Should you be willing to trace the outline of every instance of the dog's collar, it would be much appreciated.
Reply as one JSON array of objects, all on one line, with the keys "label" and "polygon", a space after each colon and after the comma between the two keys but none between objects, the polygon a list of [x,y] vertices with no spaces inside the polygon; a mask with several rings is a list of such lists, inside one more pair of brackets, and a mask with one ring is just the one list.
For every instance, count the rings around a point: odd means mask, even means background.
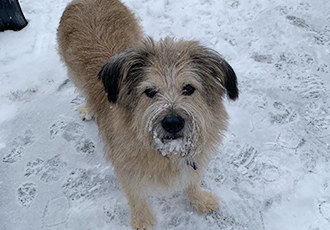
[{"label": "dog's collar", "polygon": [[[186,162],[188,166],[191,166],[194,170],[198,170],[196,169],[198,168],[195,162],[193,161],[191,160],[193,159],[187,159]],[[164,156],[169,159],[171,158],[168,156]]]},{"label": "dog's collar", "polygon": [[197,167],[195,162],[187,160],[187,165],[191,166],[194,170],[197,170]]}]

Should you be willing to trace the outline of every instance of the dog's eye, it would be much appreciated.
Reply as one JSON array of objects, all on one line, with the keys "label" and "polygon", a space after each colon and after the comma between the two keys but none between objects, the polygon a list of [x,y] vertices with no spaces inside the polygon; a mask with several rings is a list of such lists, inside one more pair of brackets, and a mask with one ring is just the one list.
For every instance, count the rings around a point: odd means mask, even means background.
[{"label": "dog's eye", "polygon": [[144,92],[149,98],[153,98],[157,93],[157,91],[156,90],[152,88],[149,88],[144,91]]},{"label": "dog's eye", "polygon": [[192,85],[188,84],[189,85],[185,85],[182,90],[182,94],[187,96],[192,95],[195,91],[195,89]]}]

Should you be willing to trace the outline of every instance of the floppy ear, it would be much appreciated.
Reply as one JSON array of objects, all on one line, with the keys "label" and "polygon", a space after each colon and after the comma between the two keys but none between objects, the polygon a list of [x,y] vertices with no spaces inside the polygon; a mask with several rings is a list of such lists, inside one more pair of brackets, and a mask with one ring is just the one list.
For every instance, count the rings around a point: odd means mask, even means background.
[{"label": "floppy ear", "polygon": [[200,46],[192,55],[191,57],[199,72],[206,77],[211,77],[226,90],[227,96],[232,100],[237,100],[239,93],[237,86],[237,78],[235,73],[233,69],[216,51]]},{"label": "floppy ear", "polygon": [[219,56],[220,60],[218,60],[217,64],[218,66],[217,67],[222,70],[224,82],[224,86],[227,92],[228,97],[232,100],[236,100],[237,99],[239,95],[239,91],[237,85],[237,77],[233,69],[224,59]]},{"label": "floppy ear", "polygon": [[132,49],[129,49],[124,52],[117,55],[111,58],[109,62],[104,65],[99,73],[99,77],[102,81],[109,101],[113,103],[118,103],[119,101],[124,105],[128,107],[132,107],[132,102],[136,96],[136,88],[139,83],[143,80],[143,73],[146,66],[147,53]]},{"label": "floppy ear", "polygon": [[119,90],[119,83],[123,77],[123,68],[126,61],[126,57],[124,54],[120,54],[111,58],[102,68],[98,75],[100,80],[102,80],[107,96],[108,100],[113,103],[116,103],[117,101]]}]

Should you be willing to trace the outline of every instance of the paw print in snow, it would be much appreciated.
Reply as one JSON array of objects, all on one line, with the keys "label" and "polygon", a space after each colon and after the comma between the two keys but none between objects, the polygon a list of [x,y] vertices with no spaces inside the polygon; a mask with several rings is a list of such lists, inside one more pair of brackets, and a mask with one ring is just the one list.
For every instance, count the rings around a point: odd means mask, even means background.
[{"label": "paw print in snow", "polygon": [[59,155],[57,155],[46,162],[45,161],[43,173],[41,176],[40,180],[47,182],[51,182],[56,181],[58,180],[64,168],[66,167],[67,163],[61,160]]},{"label": "paw print in snow", "polygon": [[308,149],[310,150],[303,150],[300,154],[300,160],[303,165],[303,168],[308,172],[314,172],[317,162],[316,155],[317,157],[317,153],[315,153],[315,151],[311,149],[312,150]]},{"label": "paw print in snow", "polygon": [[319,67],[318,67],[317,71],[325,73],[328,73],[326,74],[330,73],[330,66],[326,65],[328,64],[324,64],[322,65]]},{"label": "paw print in snow", "polygon": [[24,149],[21,147],[15,147],[10,150],[10,151],[7,155],[3,157],[3,162],[8,163],[14,163],[20,160],[21,160],[22,156],[24,153]]},{"label": "paw print in snow", "polygon": [[323,98],[327,97],[327,92],[323,82],[321,78],[317,75],[310,75],[301,79],[301,83],[300,85],[296,87],[298,91],[301,95],[302,97],[307,98],[315,99],[318,98]]},{"label": "paw print in snow", "polygon": [[95,152],[95,145],[93,141],[89,139],[81,139],[81,140],[77,142],[76,147],[76,149],[78,152],[86,154],[91,155]]},{"label": "paw print in snow", "polygon": [[103,211],[106,216],[107,216],[108,220],[105,222],[110,223],[111,223],[115,222],[122,226],[127,226],[127,219],[129,219],[129,212],[128,207],[119,203],[116,203],[112,205],[107,207],[105,206],[103,207]]},{"label": "paw print in snow", "polygon": [[297,65],[296,55],[295,55],[291,53],[282,53],[279,60],[275,65],[275,67],[279,70],[288,70]]},{"label": "paw print in snow", "polygon": [[84,126],[79,124],[75,122],[72,122],[68,123],[62,135],[63,138],[68,141],[75,141],[80,138],[83,134],[84,128]]},{"label": "paw print in snow", "polygon": [[306,2],[304,2],[300,3],[297,7],[297,10],[300,11],[309,11],[311,9],[311,5],[310,4]]},{"label": "paw print in snow", "polygon": [[310,134],[318,136],[328,136],[330,132],[330,112],[328,108],[324,107],[313,102],[310,102],[305,106],[304,117],[306,124],[305,129],[308,135],[309,134]]},{"label": "paw print in snow", "polygon": [[16,137],[13,142],[13,145],[16,146],[22,146],[22,147],[26,146],[30,146],[35,140],[35,138],[31,130],[26,130],[23,136]]},{"label": "paw print in snow", "polygon": [[42,172],[43,167],[44,163],[43,165],[44,161],[42,159],[38,158],[32,162],[28,162],[27,167],[25,170],[25,176],[28,177],[32,175],[38,175],[41,170]]},{"label": "paw print in snow", "polygon": [[70,141],[75,141],[79,139],[83,134],[84,128],[84,126],[79,124],[78,123],[73,121],[71,122],[67,122],[59,120],[60,121],[55,121],[50,127],[50,139],[54,139],[56,136],[61,135],[65,140]]},{"label": "paw print in snow", "polygon": [[306,23],[304,19],[289,15],[287,16],[286,17],[286,18],[290,24],[291,24],[295,26],[300,28],[309,30],[310,28],[310,26]]},{"label": "paw print in snow", "polygon": [[55,137],[56,136],[62,133],[63,133],[64,130],[66,126],[66,122],[62,121],[55,121],[50,127],[50,139],[54,139]]},{"label": "paw print in snow", "polygon": [[269,64],[272,64],[273,63],[273,59],[272,55],[268,55],[258,54],[257,53],[253,55],[252,58],[253,59],[257,62]]},{"label": "paw print in snow", "polygon": [[255,173],[254,173],[256,166],[255,159],[258,153],[256,149],[252,146],[245,145],[241,150],[238,156],[236,156],[232,163],[238,170],[240,172],[244,175],[248,175],[249,178],[253,177]]},{"label": "paw print in snow", "polygon": [[61,160],[59,155],[56,155],[56,156],[50,159],[45,162],[42,160],[38,158],[32,162],[28,162],[27,166],[25,170],[25,176],[28,177],[32,176],[41,175],[39,179],[45,182],[50,182],[57,181],[59,178],[64,168],[66,167],[67,163]]},{"label": "paw print in snow", "polygon": [[286,15],[294,9],[290,6],[291,7],[285,6],[278,6],[275,8],[278,12],[279,10],[280,15]]},{"label": "paw print in snow", "polygon": [[271,123],[280,124],[284,124],[292,122],[296,120],[298,115],[294,109],[280,102],[274,102],[273,106],[274,106],[275,109],[279,111],[279,113],[270,113],[271,121]]},{"label": "paw print in snow", "polygon": [[[209,226],[218,226],[218,229],[232,229],[233,225],[237,229],[246,229],[246,227],[247,227],[245,223],[241,223],[239,219],[240,216],[236,215],[232,215],[231,210],[228,210],[228,209],[225,204],[222,204],[221,209],[221,211],[214,211],[206,215],[205,218]],[[241,210],[236,210],[238,215],[238,213],[242,213]],[[240,207],[234,207],[237,209]]]},{"label": "paw print in snow", "polygon": [[316,36],[315,34],[314,37],[315,43],[319,45],[329,45],[330,43],[330,26],[326,26],[323,31],[317,32]]},{"label": "paw print in snow", "polygon": [[37,193],[36,183],[28,182],[23,184],[18,188],[18,200],[21,205],[25,207],[29,207],[33,201]]},{"label": "paw print in snow", "polygon": [[35,138],[31,130],[26,130],[24,134],[24,135],[16,137],[12,142],[11,145],[12,147],[8,154],[6,154],[3,158],[3,162],[8,163],[14,163],[20,160],[24,154],[25,148],[33,144],[35,140]]},{"label": "paw print in snow", "polygon": [[72,201],[77,201],[87,199],[94,199],[103,195],[108,194],[109,189],[119,189],[119,183],[114,175],[109,175],[103,176],[100,174],[96,174],[93,171],[84,169],[77,169],[71,172],[66,182],[62,187],[64,193],[66,197]]}]

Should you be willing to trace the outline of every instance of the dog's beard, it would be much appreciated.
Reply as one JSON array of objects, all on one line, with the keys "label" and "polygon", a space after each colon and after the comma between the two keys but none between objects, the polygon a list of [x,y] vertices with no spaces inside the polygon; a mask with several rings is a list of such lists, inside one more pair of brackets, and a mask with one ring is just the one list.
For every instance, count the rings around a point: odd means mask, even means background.
[{"label": "dog's beard", "polygon": [[183,157],[188,157],[188,156],[192,157],[199,152],[199,150],[196,144],[197,142],[197,136],[193,135],[184,136],[172,139],[167,137],[168,136],[160,135],[155,129],[153,132],[153,136],[154,148],[159,151],[161,155],[165,156],[172,155],[177,155]]},{"label": "dog's beard", "polygon": [[150,136],[150,140],[152,148],[156,149],[161,155],[165,156],[176,155],[180,157],[185,157],[190,158],[199,153],[200,149],[198,144],[198,131],[196,127],[196,124],[193,119],[186,119],[186,125],[183,130],[176,134],[169,134],[162,128],[161,123],[162,118],[166,112],[170,105],[165,104],[160,106],[155,110],[151,113],[151,117],[147,123],[148,129],[148,135]]}]

